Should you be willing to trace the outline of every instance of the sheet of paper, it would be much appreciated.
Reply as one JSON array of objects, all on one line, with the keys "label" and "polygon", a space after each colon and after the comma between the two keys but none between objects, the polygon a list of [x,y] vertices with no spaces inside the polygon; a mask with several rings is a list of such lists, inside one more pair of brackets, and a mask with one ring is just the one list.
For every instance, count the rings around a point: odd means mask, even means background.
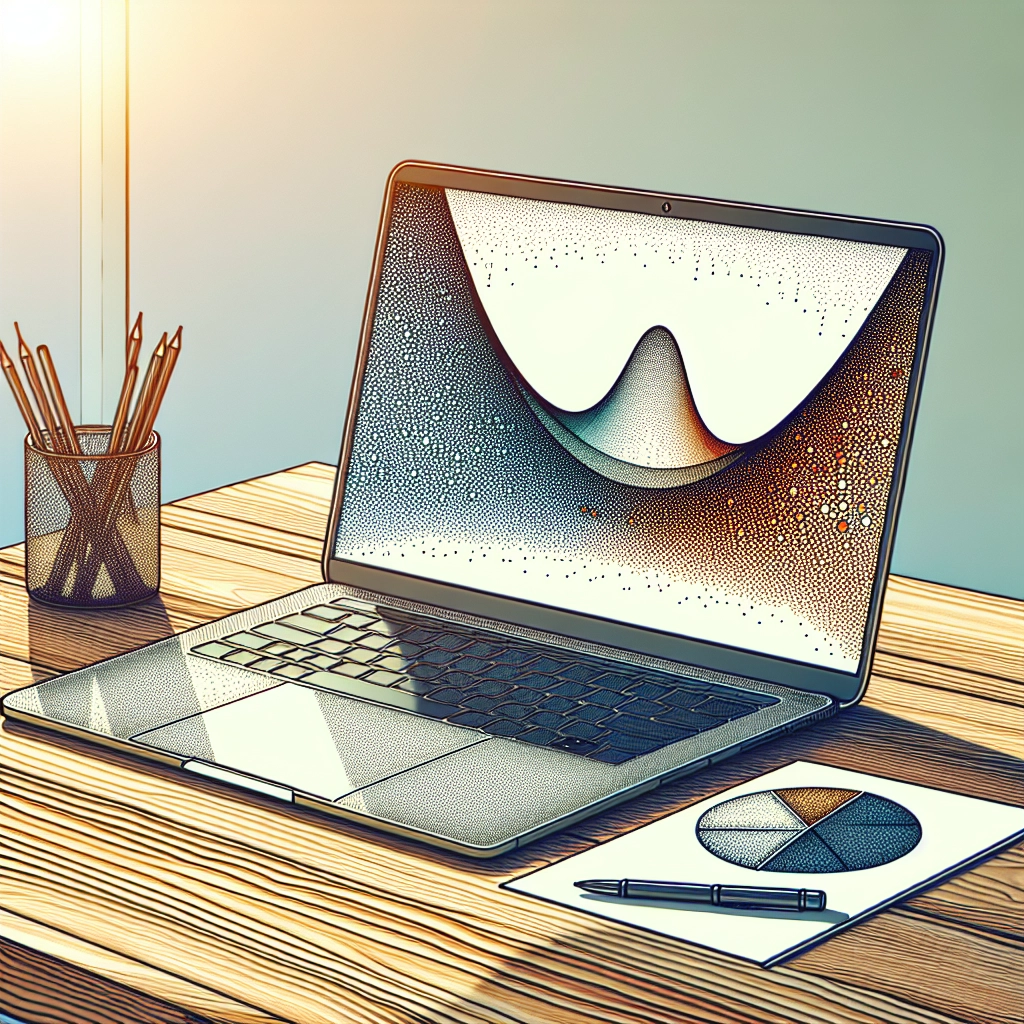
[{"label": "sheet of paper", "polygon": [[[707,799],[660,820],[505,884],[509,889],[589,913],[671,936],[770,966],[914,892],[922,890],[1024,836],[1024,809],[809,762],[796,762]],[[697,822],[713,807],[743,795],[802,787],[825,788],[872,794],[883,799],[871,804],[884,812],[888,800],[907,810],[920,825],[920,837],[909,851],[888,862],[861,869],[793,872],[742,866],[709,852],[698,838]],[[660,901],[628,901],[586,893],[572,885],[575,881],[594,878],[668,880],[708,884],[770,886],[825,890],[828,904],[823,912],[763,912]],[[750,818],[750,800],[703,819],[701,835],[735,859],[746,857],[730,828],[737,824],[763,830],[752,835],[751,841],[764,847],[769,829],[778,830],[784,849],[793,850],[817,812],[803,808],[802,822]],[[829,819],[819,818],[820,833],[849,861],[878,859],[878,839],[893,834],[916,837],[914,826],[843,825],[841,806],[830,820],[839,824],[829,832]],[[777,796],[766,799],[785,818],[786,806]],[[822,865],[837,866],[830,850],[822,854]],[[768,864],[785,860],[754,856]]]}]

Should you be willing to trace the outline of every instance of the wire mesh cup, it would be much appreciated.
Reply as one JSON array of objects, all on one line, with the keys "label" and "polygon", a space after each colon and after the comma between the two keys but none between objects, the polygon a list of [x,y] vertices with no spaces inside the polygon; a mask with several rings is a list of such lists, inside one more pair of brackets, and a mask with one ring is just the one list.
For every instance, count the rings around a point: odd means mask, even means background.
[{"label": "wire mesh cup", "polygon": [[47,604],[81,608],[117,607],[138,603],[156,594],[160,584],[160,437],[153,431],[143,449],[131,453],[107,454],[110,427],[84,426],[75,428],[82,455],[63,454],[35,447],[28,436],[25,441],[26,587],[31,597]]}]

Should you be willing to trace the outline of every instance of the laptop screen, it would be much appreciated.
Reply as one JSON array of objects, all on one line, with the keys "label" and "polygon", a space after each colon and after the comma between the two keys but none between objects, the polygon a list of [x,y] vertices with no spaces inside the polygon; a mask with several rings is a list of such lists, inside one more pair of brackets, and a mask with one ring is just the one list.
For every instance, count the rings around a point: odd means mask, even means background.
[{"label": "laptop screen", "polygon": [[931,259],[928,251],[483,193],[399,183],[395,191],[334,550],[338,559],[853,674],[858,670]]}]

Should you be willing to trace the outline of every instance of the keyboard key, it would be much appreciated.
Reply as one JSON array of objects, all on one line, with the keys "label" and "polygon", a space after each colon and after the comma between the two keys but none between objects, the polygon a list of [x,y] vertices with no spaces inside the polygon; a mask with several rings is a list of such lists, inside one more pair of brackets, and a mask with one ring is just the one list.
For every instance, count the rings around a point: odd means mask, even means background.
[{"label": "keyboard key", "polygon": [[392,686],[401,681],[404,677],[396,673],[380,669],[373,667],[376,669],[363,678],[372,683],[383,686]]},{"label": "keyboard key", "polygon": [[472,643],[472,638],[453,634],[441,634],[434,640],[434,647],[452,652],[461,650]]},{"label": "keyboard key", "polygon": [[274,643],[270,639],[246,632],[240,632],[225,638],[225,643],[229,643],[239,647],[243,647],[259,651]]},{"label": "keyboard key", "polygon": [[757,709],[756,705],[714,697],[712,697],[696,705],[691,709],[698,713],[722,719],[734,719],[751,713]]},{"label": "keyboard key", "polygon": [[469,703],[463,699],[465,698],[465,692],[452,687],[442,686],[431,691],[430,695],[432,699],[452,704],[460,704],[464,706]]},{"label": "keyboard key", "polygon": [[584,722],[570,721],[562,726],[560,731],[563,736],[573,737],[583,739],[591,740],[607,734],[607,729],[597,727]]},{"label": "keyboard key", "polygon": [[635,697],[651,700],[656,700],[662,695],[668,692],[669,688],[649,681],[644,681],[627,688],[624,692]]},{"label": "keyboard key", "polygon": [[336,622],[344,618],[349,613],[339,607],[330,605],[316,605],[304,610],[304,614],[325,620],[329,622]]},{"label": "keyboard key", "polygon": [[423,649],[418,645],[406,642],[404,639],[393,639],[386,644],[384,648],[390,653],[406,657],[412,659],[419,655]]},{"label": "keyboard key", "polygon": [[557,686],[558,682],[554,677],[544,674],[536,673],[533,666],[530,666],[526,673],[517,677],[516,682],[517,686],[530,689],[539,693],[548,691],[553,687]]},{"label": "keyboard key", "polygon": [[524,731],[526,728],[523,723],[506,719],[498,719],[482,726],[483,730],[494,735],[509,737],[515,736]]},{"label": "keyboard key", "polygon": [[462,657],[451,665],[453,669],[473,674],[478,673],[488,667],[488,663],[476,658],[462,656]]},{"label": "keyboard key", "polygon": [[[530,666],[531,671],[552,675],[567,676],[571,667],[571,663],[563,661],[559,661],[546,656],[543,656],[530,662]],[[573,680],[578,682],[583,680]]]},{"label": "keyboard key", "polygon": [[461,650],[464,655],[484,659],[489,659],[501,649],[500,647],[480,641],[478,641]]},{"label": "keyboard key", "polygon": [[650,752],[666,745],[663,741],[651,738],[635,736],[620,733],[608,736],[608,743],[616,749],[625,750],[633,756]]},{"label": "keyboard key", "polygon": [[488,712],[498,705],[500,698],[491,696],[478,695],[459,701],[462,705],[480,712]]},{"label": "keyboard key", "polygon": [[625,713],[647,718],[660,714],[666,710],[665,706],[655,702],[639,698],[632,698],[619,705],[619,709]]},{"label": "keyboard key", "polygon": [[437,666],[420,664],[418,663],[410,666],[407,670],[409,675],[419,679],[430,680],[438,679],[443,673],[443,669]]},{"label": "keyboard key", "polygon": [[619,704],[624,703],[627,698],[618,692],[602,689],[588,694],[587,699],[587,704],[611,708],[615,707]]},{"label": "keyboard key", "polygon": [[352,645],[339,640],[333,637],[329,637],[314,641],[309,646],[314,649],[325,654],[340,655],[351,649]]},{"label": "keyboard key", "polygon": [[346,625],[354,628],[363,629],[381,621],[376,617],[360,613],[349,613],[345,619]]},{"label": "keyboard key", "polygon": [[303,681],[307,684],[313,684],[334,691],[420,714],[437,719],[444,719],[457,713],[459,708],[406,692],[396,687],[380,686],[363,680],[348,678],[332,673],[314,672]]},{"label": "keyboard key", "polygon": [[292,648],[287,652],[281,656],[290,661],[297,662],[301,662],[315,656],[315,652],[304,648]]},{"label": "keyboard key", "polygon": [[386,655],[377,659],[374,663],[375,666],[388,671],[397,672],[402,672],[407,668],[409,663],[405,659],[391,655]]},{"label": "keyboard key", "polygon": [[542,702],[539,706],[543,709],[556,712],[565,711],[576,706],[576,702],[560,697],[550,697]]},{"label": "keyboard key", "polygon": [[236,650],[223,658],[224,661],[245,666],[247,666],[261,659],[261,654],[254,651],[246,650]]},{"label": "keyboard key", "polygon": [[491,659],[494,663],[506,665],[523,666],[537,656],[535,651],[528,651],[517,648],[506,648],[497,652],[492,655]]},{"label": "keyboard key", "polygon": [[325,635],[333,631],[336,627],[336,623],[327,621],[300,613],[283,617],[277,621],[281,624],[298,628],[317,635]]},{"label": "keyboard key", "polygon": [[558,675],[565,679],[570,679],[577,682],[586,683],[596,679],[601,675],[602,670],[585,664],[578,664],[568,667],[562,666],[558,671]]},{"label": "keyboard key", "polygon": [[592,688],[573,681],[565,681],[560,683],[548,691],[552,695],[572,699],[578,699]]},{"label": "keyboard key", "polygon": [[670,742],[675,739],[678,731],[672,727],[643,718],[638,718],[621,712],[603,721],[603,725],[617,733],[646,738],[657,741]]},{"label": "keyboard key", "polygon": [[659,698],[660,703],[688,709],[706,698],[708,693],[701,691],[694,691],[688,688],[680,688],[670,690]]},{"label": "keyboard key", "polygon": [[547,711],[541,711],[528,718],[529,722],[538,726],[555,730],[560,729],[566,722],[564,716]]},{"label": "keyboard key", "polygon": [[391,642],[391,638],[380,634],[372,633],[368,633],[358,641],[359,646],[376,651],[380,651],[389,646]]},{"label": "keyboard key", "polygon": [[338,662],[338,658],[323,654],[320,654],[307,658],[304,664],[320,669],[327,670],[335,666]]},{"label": "keyboard key", "polygon": [[301,647],[317,638],[314,634],[276,622],[273,622],[254,627],[253,631],[265,636]]},{"label": "keyboard key", "polygon": [[657,716],[658,721],[699,731],[703,731],[720,725],[721,721],[680,708],[673,708]]},{"label": "keyboard key", "polygon": [[432,690],[437,688],[436,682],[405,677],[396,684],[398,688],[413,694],[422,695],[426,695]]},{"label": "keyboard key", "polygon": [[[283,656],[295,650],[293,646],[279,641],[275,641],[261,651],[266,656],[273,656],[278,657]],[[318,646],[322,641],[313,646]]]},{"label": "keyboard key", "polygon": [[192,648],[191,653],[201,655],[210,658],[219,659],[230,653],[235,649],[230,646],[216,641],[212,641]]},{"label": "keyboard key", "polygon": [[331,670],[332,674],[354,678],[358,678],[366,674],[370,671],[368,666],[354,662],[344,661]]},{"label": "keyboard key", "polygon": [[465,726],[473,728],[481,728],[485,725],[493,720],[491,716],[477,711],[465,711],[446,719],[451,723]]},{"label": "keyboard key", "polygon": [[570,712],[572,718],[588,722],[595,723],[607,718],[615,713],[613,708],[604,707],[597,705],[584,704]]},{"label": "keyboard key", "polygon": [[511,680],[516,678],[522,670],[521,666],[513,664],[504,664],[500,663],[487,670],[487,677],[491,679],[506,680]]},{"label": "keyboard key", "polygon": [[345,656],[347,660],[362,664],[368,664],[374,661],[378,656],[377,652],[356,647],[357,648],[350,648]]},{"label": "keyboard key", "polygon": [[555,739],[557,735],[553,730],[542,728],[534,728],[518,735],[517,739],[544,746],[550,745],[551,741]]},{"label": "keyboard key", "polygon": [[610,748],[609,748],[592,753],[588,756],[595,760],[614,765],[620,764],[632,759],[638,754]]},{"label": "keyboard key", "polygon": [[331,634],[336,639],[351,643],[355,643],[363,639],[366,634],[364,630],[353,628],[347,624],[337,629]]},{"label": "keyboard key", "polygon": [[595,685],[598,685],[605,689],[611,690],[621,694],[630,686],[637,681],[634,677],[628,677],[624,675],[616,673],[608,672],[595,681]]},{"label": "keyboard key", "polygon": [[485,684],[501,687],[501,691],[485,691],[489,692],[503,692],[510,688],[508,684],[479,679],[466,673],[448,670],[440,677],[444,682],[461,688],[467,692],[485,692],[480,688]]},{"label": "keyboard key", "polygon": [[[471,676],[465,675],[464,678],[473,688],[473,692],[488,696],[499,696],[512,690],[511,684],[505,682],[489,679],[482,680],[478,682],[474,681]],[[453,673],[445,676],[446,681],[461,685],[458,680],[452,678],[457,674]]]},{"label": "keyboard key", "polygon": [[304,667],[298,664],[286,664],[275,670],[272,674],[294,680],[300,680],[311,674],[311,670]]},{"label": "keyboard key", "polygon": [[264,658],[259,661],[255,662],[248,666],[250,669],[264,672],[271,673],[277,668],[282,666],[287,663],[275,658]]},{"label": "keyboard key", "polygon": [[580,754],[586,754],[592,751],[596,748],[597,744],[593,742],[571,737],[559,737],[550,744],[550,746],[561,749]]},{"label": "keyboard key", "polygon": [[459,656],[457,653],[442,649],[435,649],[424,652],[420,656],[420,660],[425,663],[446,666],[452,662],[457,660]]},{"label": "keyboard key", "polygon": [[429,631],[422,628],[414,628],[403,635],[403,639],[413,643],[422,645],[428,647],[433,647],[437,634],[433,631]]},{"label": "keyboard key", "polygon": [[495,714],[511,719],[516,720],[525,718],[533,712],[533,707],[520,704],[503,704],[495,709]]},{"label": "keyboard key", "polygon": [[537,706],[538,694],[533,690],[517,687],[509,693],[505,699],[510,703],[529,705],[532,709]]},{"label": "keyboard key", "polygon": [[385,620],[375,620],[364,624],[359,627],[359,628],[387,638],[395,639],[407,628]]}]

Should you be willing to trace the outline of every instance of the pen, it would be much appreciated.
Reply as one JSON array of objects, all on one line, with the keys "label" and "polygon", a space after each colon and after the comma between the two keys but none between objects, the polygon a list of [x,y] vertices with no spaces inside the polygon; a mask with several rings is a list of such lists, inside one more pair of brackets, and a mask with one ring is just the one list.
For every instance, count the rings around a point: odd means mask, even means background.
[{"label": "pen", "polygon": [[818,890],[749,886],[712,885],[679,882],[624,879],[592,879],[574,882],[575,886],[591,893],[614,896],[625,899],[660,899],[727,907],[764,910],[817,911],[825,910],[826,893]]}]

